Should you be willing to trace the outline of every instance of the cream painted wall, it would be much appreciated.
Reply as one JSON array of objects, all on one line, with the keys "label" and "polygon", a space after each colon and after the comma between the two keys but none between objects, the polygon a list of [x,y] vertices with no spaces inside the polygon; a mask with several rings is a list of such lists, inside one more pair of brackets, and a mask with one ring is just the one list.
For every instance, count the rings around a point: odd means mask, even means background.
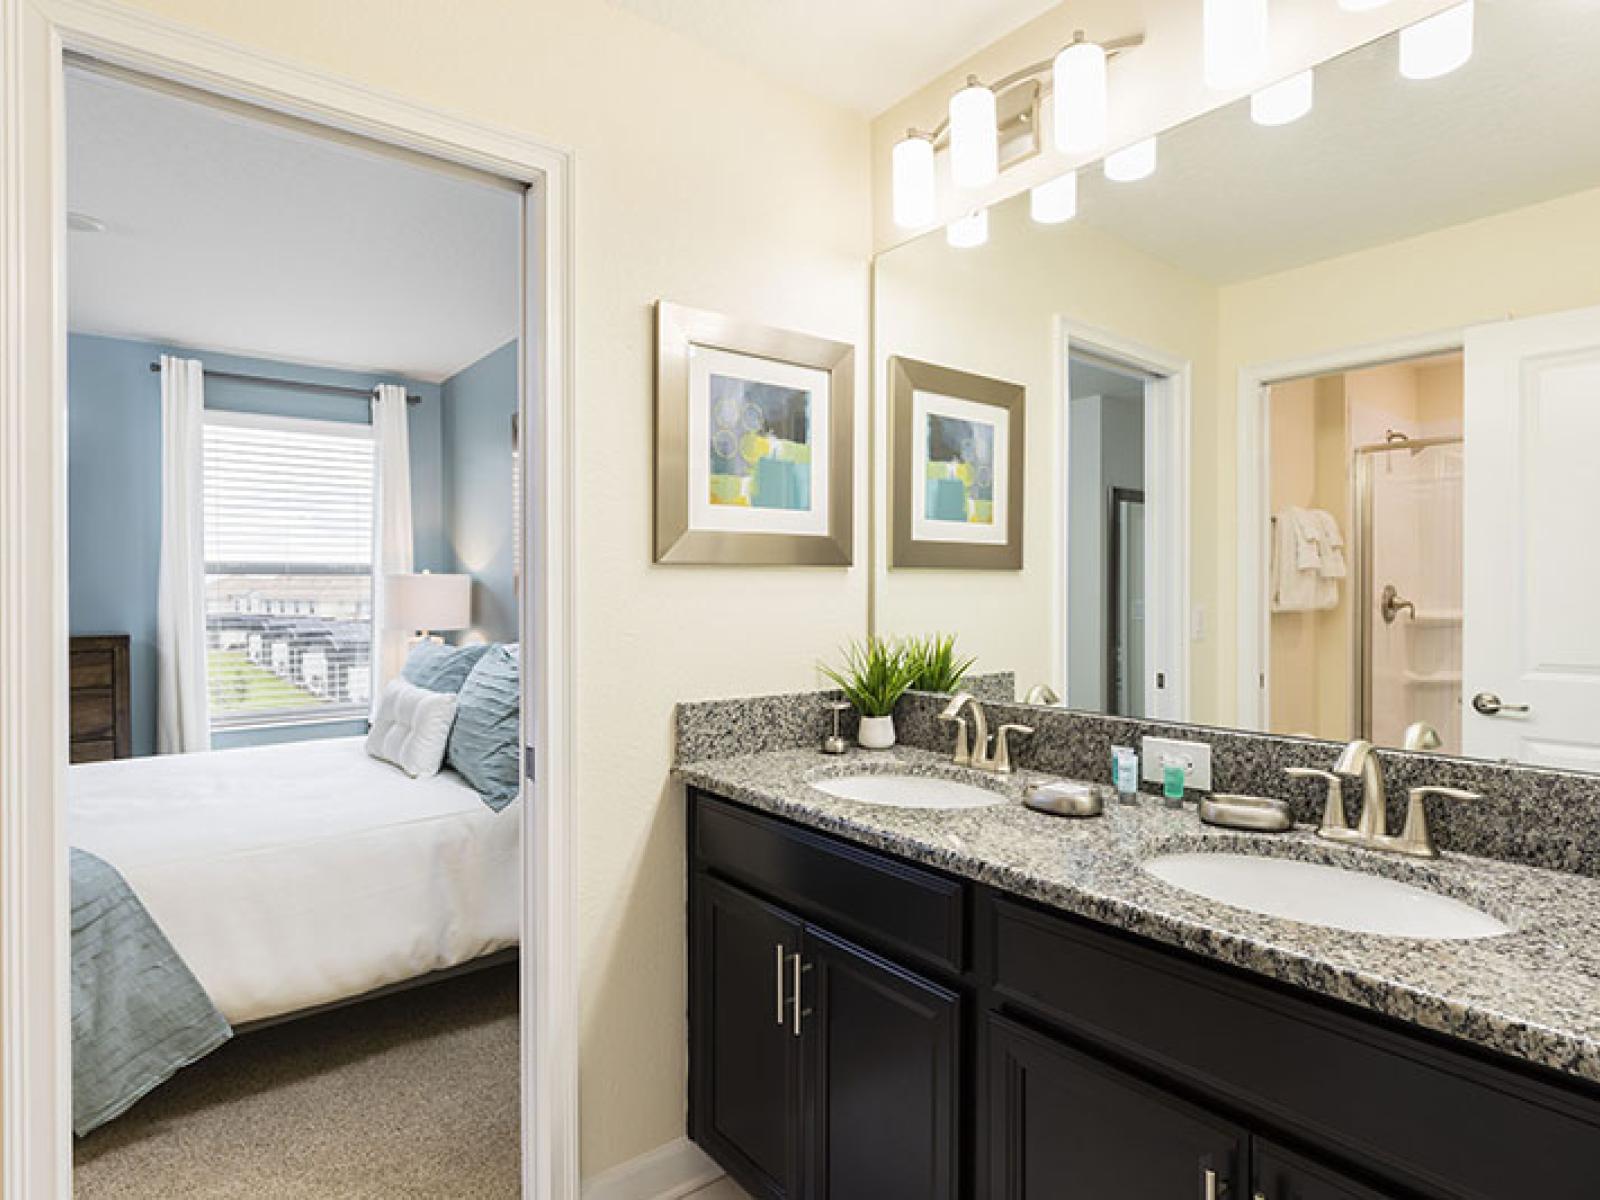
[{"label": "cream painted wall", "polygon": [[[670,569],[651,566],[652,303],[658,296],[857,344],[865,365],[870,211],[868,128],[863,120],[781,87],[612,5],[597,2],[462,0],[446,5],[410,0],[141,1],[140,7],[271,53],[570,147],[576,152],[577,479],[589,481],[578,499],[577,773],[583,1171],[593,1174],[682,1136],[685,1110],[685,893],[681,794],[668,783],[671,705],[680,699],[814,686],[816,660],[865,627],[866,568],[783,570]],[[856,562],[865,563],[865,505],[861,503]]]},{"label": "cream painted wall", "polygon": [[[1215,660],[1231,665],[1237,654],[1237,426],[1239,373],[1243,368],[1291,361],[1484,323],[1600,304],[1600,188],[1224,288],[1220,291],[1220,375],[1216,384],[1217,511],[1212,519],[1219,584]],[[1235,674],[1225,670],[1214,677],[1218,690],[1211,703],[1220,720],[1231,721],[1236,713]]]},{"label": "cream painted wall", "polygon": [[[1053,618],[1066,542],[1059,521],[1064,480],[1055,317],[1106,331],[1192,364],[1194,376],[1194,532],[1197,540],[1212,540],[1215,438],[1208,414],[1215,410],[1216,289],[1084,223],[1045,228],[1032,224],[1025,202],[1018,199],[992,210],[990,242],[979,252],[952,250],[941,235],[927,236],[878,257],[875,280],[875,478],[888,479],[888,357],[900,355],[1019,383],[1026,387],[1026,520],[1022,571],[892,570],[881,551],[874,566],[874,614],[876,631],[890,635],[946,629],[959,633],[964,651],[977,655],[981,670],[1015,670],[1021,689],[1043,681],[1065,692],[1060,666],[1065,629]],[[1193,662],[1196,695],[1215,695],[1215,666],[1200,646]],[[1195,601],[1208,603],[1217,583],[1210,563],[1195,562]],[[888,507],[881,487],[873,497],[877,546],[888,547]]]},{"label": "cream painted wall", "polygon": [[[1113,63],[1110,72],[1111,114],[1109,144],[1113,149],[1170,128],[1235,100],[1250,89],[1211,90],[1202,81],[1201,4],[1196,0],[1067,0],[1052,10],[975,53],[877,117],[872,124],[875,244],[880,250],[907,240],[910,235],[892,225],[890,175],[891,148],[910,127],[930,131],[944,118],[949,99],[972,73],[988,83],[1033,63],[1050,60],[1081,28],[1090,39],[1105,41],[1143,32],[1146,44]],[[1450,6],[1457,0],[1393,0],[1380,9],[1362,13],[1343,12],[1330,0],[1276,0],[1272,7],[1271,55],[1262,83],[1284,78]],[[948,187],[940,190],[950,202],[940,216],[940,224],[973,207],[993,204],[1098,156],[1064,156],[1053,150],[1051,117],[1046,103],[1043,120],[1045,153],[1006,172],[989,190],[964,193],[957,204]]]}]

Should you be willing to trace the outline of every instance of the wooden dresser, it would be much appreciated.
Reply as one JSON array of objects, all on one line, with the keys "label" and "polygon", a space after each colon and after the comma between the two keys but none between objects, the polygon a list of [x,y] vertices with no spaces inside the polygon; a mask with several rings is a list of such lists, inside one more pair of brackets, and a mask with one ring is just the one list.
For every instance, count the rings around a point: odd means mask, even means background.
[{"label": "wooden dresser", "polygon": [[131,757],[131,716],[129,679],[130,639],[126,634],[77,636],[70,638],[70,704],[69,761],[76,764]]}]

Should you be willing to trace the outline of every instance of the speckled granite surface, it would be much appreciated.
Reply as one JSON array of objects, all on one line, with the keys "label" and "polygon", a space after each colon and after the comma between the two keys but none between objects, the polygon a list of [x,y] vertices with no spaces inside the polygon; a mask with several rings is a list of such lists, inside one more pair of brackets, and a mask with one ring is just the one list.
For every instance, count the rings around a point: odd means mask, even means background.
[{"label": "speckled granite surface", "polygon": [[[1600,877],[1600,776],[1529,768],[1430,754],[1380,750],[1388,800],[1389,828],[1396,833],[1403,825],[1408,788],[1422,783],[1465,788],[1484,797],[1473,802],[1429,801],[1431,827],[1440,848],[1461,853]],[[1109,782],[1109,749],[1113,744],[1138,747],[1141,737],[1154,736],[1205,742],[1212,746],[1213,790],[1292,799],[1300,822],[1319,820],[1326,790],[1321,782],[1294,780],[1283,773],[1287,766],[1331,767],[1342,747],[1335,743],[1206,727],[1167,724],[1040,707],[985,702],[990,728],[1007,721],[1032,725],[1036,734],[1013,743],[1014,760],[1020,765],[1077,778]],[[943,699],[914,694],[903,699],[897,711],[897,731],[901,743],[944,751],[952,744],[952,729],[936,720]],[[1350,779],[1344,789],[1351,823],[1359,816],[1361,785]]]},{"label": "speckled granite surface", "polygon": [[[684,762],[788,748],[818,748],[832,725],[828,703],[844,699],[837,689],[679,703],[675,715],[675,761]],[[967,689],[986,703],[1011,701],[1015,695],[1015,676],[1009,671],[970,676],[966,682]],[[844,736],[853,741],[859,719],[854,710],[843,713],[840,724]]]},{"label": "speckled granite surface", "polygon": [[[1590,1081],[1600,1082],[1600,880],[1454,854],[1426,863],[1331,845],[1303,828],[1287,834],[1244,834],[1202,827],[1190,806],[1174,812],[1153,799],[1133,806],[1112,805],[1101,819],[1072,820],[1035,814],[1019,803],[1029,772],[1005,780],[951,767],[942,755],[903,746],[887,752],[854,751],[842,759],[791,749],[683,763],[677,778],[736,801],[1031,899]],[[1218,904],[1165,884],[1140,869],[1140,862],[1158,853],[1239,849],[1341,865],[1416,883],[1474,904],[1512,926],[1512,932],[1494,938],[1450,942],[1379,937],[1295,923]],[[897,809],[834,798],[810,786],[809,780],[858,770],[915,772],[956,777],[1003,792],[1004,804],[959,811]]]}]

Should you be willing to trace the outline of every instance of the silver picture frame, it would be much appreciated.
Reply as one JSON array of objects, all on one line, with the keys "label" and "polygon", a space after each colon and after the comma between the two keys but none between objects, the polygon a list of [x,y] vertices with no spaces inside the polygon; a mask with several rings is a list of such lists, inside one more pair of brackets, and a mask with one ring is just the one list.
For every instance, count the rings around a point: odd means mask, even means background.
[{"label": "silver picture frame", "polygon": [[[741,320],[661,300],[656,304],[655,489],[654,562],[665,564],[769,566],[849,566],[853,562],[854,380],[855,348],[849,344]],[[760,515],[748,519],[747,530],[696,527],[691,488],[702,481],[691,456],[709,454],[709,446],[695,443],[691,405],[709,403],[709,397],[695,394],[693,359],[701,350],[729,362],[747,360],[752,375],[796,367],[826,379],[825,430],[821,433],[827,466],[825,486],[809,495],[825,507],[808,509],[812,530],[783,532],[759,529]]]},{"label": "silver picture frame", "polygon": [[[1025,389],[1020,385],[894,355],[889,361],[891,538],[889,567],[973,570],[1020,570],[1023,564],[1025,428]],[[1005,431],[1004,448],[996,446],[997,467],[1004,467],[1005,479],[994,481],[1004,499],[1004,515],[995,513],[1004,537],[989,543],[936,540],[917,535],[915,488],[923,481],[917,467],[916,444],[928,435],[915,427],[918,394],[952,400],[956,403],[994,410]]]}]

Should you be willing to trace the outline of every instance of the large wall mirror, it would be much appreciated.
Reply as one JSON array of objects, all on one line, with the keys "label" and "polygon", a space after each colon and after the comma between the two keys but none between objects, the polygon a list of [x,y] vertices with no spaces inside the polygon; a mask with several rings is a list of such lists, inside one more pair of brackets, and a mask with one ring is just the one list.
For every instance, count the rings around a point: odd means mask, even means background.
[{"label": "large wall mirror", "polygon": [[[882,635],[953,631],[982,669],[1014,672],[1019,696],[1085,710],[1418,748],[1582,770],[1600,770],[1600,627],[1592,519],[1600,504],[1600,6],[1588,0],[1479,0],[1471,60],[1437,79],[1404,78],[1397,34],[1317,67],[1311,111],[1285,124],[1261,124],[1247,99],[1160,135],[1152,159],[1081,167],[1073,217],[1038,221],[1028,194],[882,253],[875,267],[875,629]],[[893,527],[900,505],[948,517],[952,540],[998,537],[996,475],[1008,449],[1023,472],[1003,489],[1020,499],[1020,564],[955,556],[896,561]],[[1020,451],[963,396],[941,397],[899,384],[906,362],[1022,389]],[[967,425],[933,427],[947,409]]]}]

